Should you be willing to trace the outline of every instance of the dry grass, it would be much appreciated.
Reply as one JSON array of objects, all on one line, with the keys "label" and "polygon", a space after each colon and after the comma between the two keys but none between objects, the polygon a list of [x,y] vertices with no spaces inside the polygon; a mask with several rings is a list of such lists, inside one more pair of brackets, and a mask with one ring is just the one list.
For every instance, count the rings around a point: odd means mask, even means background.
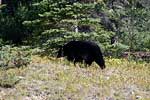
[{"label": "dry grass", "polygon": [[[27,67],[5,70],[0,70],[0,77],[3,81],[8,80],[7,82],[0,82],[4,84],[10,84],[19,80],[19,83],[13,84],[11,88],[5,88],[1,84],[0,91],[0,100],[57,100],[138,100],[136,99],[143,100],[150,100],[150,64],[144,63],[137,63],[132,61],[130,62],[126,60],[122,59],[106,59],[107,68],[103,71],[94,63],[89,67],[85,68],[83,64],[79,64],[75,66],[71,63],[63,59],[62,60],[53,58],[48,58],[46,57],[42,58],[38,56],[33,56],[31,65]],[[4,76],[8,76],[8,78],[4,78]]]}]

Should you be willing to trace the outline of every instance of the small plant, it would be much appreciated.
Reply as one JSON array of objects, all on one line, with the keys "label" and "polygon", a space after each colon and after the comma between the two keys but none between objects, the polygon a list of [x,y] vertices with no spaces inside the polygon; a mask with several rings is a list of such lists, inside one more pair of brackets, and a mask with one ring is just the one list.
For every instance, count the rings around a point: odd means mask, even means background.
[{"label": "small plant", "polygon": [[8,46],[2,46],[0,49],[0,67],[6,67],[4,68],[14,67],[18,67],[18,68],[22,66],[26,66],[30,63],[31,59],[31,52],[29,48],[27,47],[19,47],[21,48],[17,47],[13,47],[6,45]]},{"label": "small plant", "polygon": [[11,73],[3,72],[5,73],[1,73],[0,78],[0,87],[9,88],[15,87],[13,86],[18,83],[20,79],[16,77],[15,73]]}]

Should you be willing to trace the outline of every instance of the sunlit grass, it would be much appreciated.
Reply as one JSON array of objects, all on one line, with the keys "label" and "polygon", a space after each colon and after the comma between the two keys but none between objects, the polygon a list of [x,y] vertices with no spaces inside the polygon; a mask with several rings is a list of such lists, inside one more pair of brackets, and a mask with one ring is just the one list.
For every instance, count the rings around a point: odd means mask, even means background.
[{"label": "sunlit grass", "polygon": [[[35,100],[38,98],[42,98],[38,100],[42,100],[48,99],[53,100],[59,100],[57,99],[65,100],[69,99],[76,100],[88,100],[86,99],[92,100],[92,98],[98,99],[99,100],[112,98],[115,100],[127,100],[125,99],[135,100],[136,98],[140,98],[140,100],[148,100],[150,97],[149,95],[150,91],[150,64],[146,63],[138,63],[133,61],[129,61],[125,59],[122,59],[106,58],[106,67],[107,68],[102,71],[99,66],[95,63],[88,67],[83,67],[86,65],[82,64],[76,64],[76,66],[75,67],[73,63],[71,63],[64,59],[59,59],[44,57],[37,56],[33,56],[32,59],[32,63],[31,65],[27,67],[5,70],[0,70],[0,77],[3,77],[8,73],[12,76],[17,78],[21,76],[22,77],[18,84],[15,84],[14,87],[10,88],[11,89],[16,89],[9,92],[3,88],[4,94],[6,91],[6,95],[0,96],[0,99],[5,98],[11,100],[15,99],[20,100],[23,98],[29,98]],[[15,81],[15,78],[10,78]],[[11,81],[7,83],[14,83]],[[5,80],[7,79],[2,79]]]}]

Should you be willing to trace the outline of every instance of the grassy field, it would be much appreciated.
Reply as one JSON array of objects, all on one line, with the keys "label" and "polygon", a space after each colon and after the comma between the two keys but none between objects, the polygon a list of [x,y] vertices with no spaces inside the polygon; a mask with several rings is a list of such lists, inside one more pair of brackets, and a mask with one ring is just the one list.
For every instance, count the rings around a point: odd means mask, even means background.
[{"label": "grassy field", "polygon": [[5,70],[6,69],[0,69],[0,100],[150,100],[150,64],[146,63],[137,63],[132,61],[128,61],[123,59],[114,59],[106,58],[106,69],[102,71],[95,62],[91,66],[86,68],[83,64],[77,64],[75,67],[74,64],[62,59],[49,58],[45,57],[33,56],[32,58],[32,62],[29,66],[20,68],[13,68]]}]

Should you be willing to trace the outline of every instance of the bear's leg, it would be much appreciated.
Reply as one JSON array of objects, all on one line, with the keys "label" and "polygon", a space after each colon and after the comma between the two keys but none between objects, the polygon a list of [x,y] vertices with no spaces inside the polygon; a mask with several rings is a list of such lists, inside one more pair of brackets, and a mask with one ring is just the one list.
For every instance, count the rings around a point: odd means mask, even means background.
[{"label": "bear's leg", "polygon": [[94,60],[93,60],[92,56],[87,54],[87,55],[83,57],[83,58],[85,62],[85,65],[86,63],[89,67],[91,65]]},{"label": "bear's leg", "polygon": [[69,61],[73,61],[75,59],[73,57],[69,56],[67,56],[67,60]]},{"label": "bear's leg", "polygon": [[90,66],[91,65],[93,61],[87,60],[86,59],[85,63]]},{"label": "bear's leg", "polygon": [[74,66],[76,63],[77,62],[82,62],[82,58],[78,56],[75,57],[73,63],[74,61]]}]

